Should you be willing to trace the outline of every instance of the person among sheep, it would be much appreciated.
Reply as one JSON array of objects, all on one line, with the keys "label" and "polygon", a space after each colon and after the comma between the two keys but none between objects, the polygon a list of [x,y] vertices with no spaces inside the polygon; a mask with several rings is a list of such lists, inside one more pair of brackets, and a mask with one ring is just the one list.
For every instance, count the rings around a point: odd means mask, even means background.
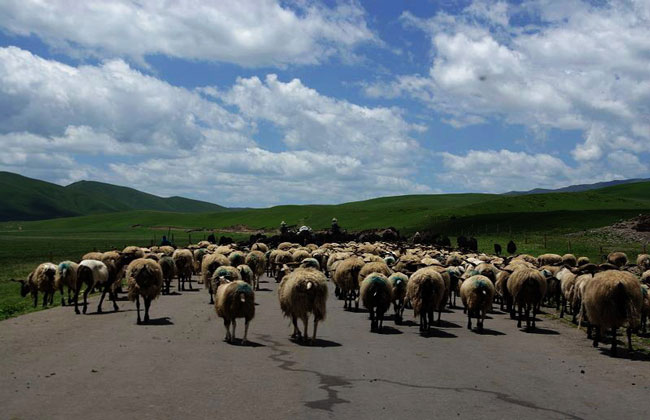
[{"label": "person among sheep", "polygon": [[164,234],[162,237],[162,239],[160,245],[161,246],[171,246],[172,244],[167,238]]},{"label": "person among sheep", "polygon": [[280,225],[280,231],[281,235],[285,235],[289,232],[288,231],[287,225],[285,221],[282,221]]},{"label": "person among sheep", "polygon": [[339,226],[337,218],[333,217],[331,223],[331,230],[332,234],[336,235],[340,233],[340,226]]},{"label": "person among sheep", "polygon": [[216,242],[216,238],[214,234],[214,232],[213,232],[207,237],[207,241],[211,243],[211,244],[215,244]]}]

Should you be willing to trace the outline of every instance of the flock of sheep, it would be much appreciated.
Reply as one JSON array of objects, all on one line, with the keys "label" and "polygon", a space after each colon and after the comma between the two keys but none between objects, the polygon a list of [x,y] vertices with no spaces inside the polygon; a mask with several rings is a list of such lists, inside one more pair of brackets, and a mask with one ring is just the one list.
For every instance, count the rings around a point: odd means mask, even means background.
[{"label": "flock of sheep", "polygon": [[[535,329],[535,316],[543,305],[558,308],[563,318],[565,311],[571,314],[575,323],[586,324],[595,347],[608,330],[612,335],[612,355],[616,354],[616,332],[619,327],[626,327],[629,349],[633,332],[646,331],[646,322],[650,309],[650,255],[640,254],[635,264],[630,264],[626,255],[619,252],[611,253],[604,264],[593,264],[585,257],[577,258],[573,255],[544,254],[537,257],[525,254],[507,258],[476,253],[461,253],[429,246],[387,243],[334,243],[301,245],[285,242],[271,251],[266,244],[259,242],[249,247],[234,245],[219,246],[203,241],[184,249],[175,249],[169,246],[145,248],[130,246],[121,251],[92,252],[83,256],[81,262],[42,263],[21,282],[22,297],[31,294],[36,307],[40,291],[43,295],[43,307],[52,302],[56,291],[60,292],[62,305],[67,304],[63,288],[67,288],[67,303],[79,314],[79,294],[84,284],[83,313],[87,311],[87,296],[94,288],[102,292],[97,311],[101,313],[103,300],[108,292],[114,310],[118,310],[116,299],[125,282],[129,299],[137,303],[137,324],[142,322],[140,314],[140,296],[144,302],[144,323],[148,322],[150,304],[158,295],[170,293],[171,282],[177,278],[179,290],[192,289],[192,274],[199,274],[217,314],[224,322],[227,342],[235,341],[236,319],[243,318],[245,322],[243,345],[247,342],[248,327],[255,314],[255,291],[259,289],[259,279],[265,273],[279,282],[278,295],[281,310],[293,323],[293,338],[315,341],[319,322],[325,319],[329,280],[333,281],[336,297],[344,301],[344,308],[358,309],[360,303],[370,312],[371,331],[381,331],[385,315],[392,305],[396,324],[402,322],[405,308],[412,308],[422,333],[428,334],[437,314],[438,324],[444,307],[454,308],[459,295],[468,319],[467,329],[472,329],[472,318],[476,318],[477,332],[482,332],[486,316],[497,302],[520,327],[525,320],[526,329]],[[308,327],[309,316],[313,316],[313,331],[309,338]],[[302,321],[302,331],[297,321]]]}]

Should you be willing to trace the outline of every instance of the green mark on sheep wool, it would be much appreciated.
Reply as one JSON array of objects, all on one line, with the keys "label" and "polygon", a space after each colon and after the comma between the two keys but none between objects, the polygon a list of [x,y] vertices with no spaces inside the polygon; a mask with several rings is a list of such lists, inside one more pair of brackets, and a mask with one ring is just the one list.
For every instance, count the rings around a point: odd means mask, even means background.
[{"label": "green mark on sheep wool", "polygon": [[66,262],[63,262],[59,264],[59,269],[62,271],[70,268],[70,264]]},{"label": "green mark on sheep wool", "polygon": [[477,288],[487,288],[489,287],[485,280],[481,279],[475,279],[474,282]]},{"label": "green mark on sheep wool", "polygon": [[252,290],[249,284],[245,283],[241,284],[238,284],[237,288],[237,292],[247,293],[252,293]]},{"label": "green mark on sheep wool", "polygon": [[369,277],[369,282],[372,283],[384,283],[384,282],[383,278],[377,275],[376,275]]},{"label": "green mark on sheep wool", "polygon": [[473,276],[481,274],[477,271],[475,270],[471,270],[468,272],[469,276]]}]

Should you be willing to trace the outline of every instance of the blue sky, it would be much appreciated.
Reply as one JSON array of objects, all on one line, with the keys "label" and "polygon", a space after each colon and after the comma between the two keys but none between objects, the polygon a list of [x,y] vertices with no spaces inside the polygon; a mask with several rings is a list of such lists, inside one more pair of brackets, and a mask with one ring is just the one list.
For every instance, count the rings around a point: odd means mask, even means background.
[{"label": "blue sky", "polygon": [[650,1],[366,1],[173,1],[59,1],[5,0],[0,7],[0,169],[63,184],[89,179],[125,185],[163,196],[178,195],[234,206],[266,206],[290,203],[335,203],[387,195],[451,192],[498,192],[650,176]]}]

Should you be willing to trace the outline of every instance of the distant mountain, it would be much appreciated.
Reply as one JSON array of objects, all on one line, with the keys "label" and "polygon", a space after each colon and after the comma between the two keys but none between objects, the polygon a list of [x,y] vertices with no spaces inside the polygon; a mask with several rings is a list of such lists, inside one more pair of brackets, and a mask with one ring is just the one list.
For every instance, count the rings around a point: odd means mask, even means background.
[{"label": "distant mountain", "polygon": [[0,172],[0,221],[17,220],[35,220],[135,210],[147,210],[189,213],[218,212],[227,210],[227,208],[211,203],[178,197],[164,198],[125,187],[91,181],[80,181],[64,187],[59,185],[7,172]]},{"label": "distant mountain", "polygon": [[644,179],[635,179],[617,180],[588,184],[583,184],[573,185],[556,189],[546,189],[538,188],[527,191],[512,191],[504,193],[504,195],[519,195],[542,194],[550,193],[571,192],[579,192],[586,191],[608,187],[625,184],[650,181],[649,177]]}]

